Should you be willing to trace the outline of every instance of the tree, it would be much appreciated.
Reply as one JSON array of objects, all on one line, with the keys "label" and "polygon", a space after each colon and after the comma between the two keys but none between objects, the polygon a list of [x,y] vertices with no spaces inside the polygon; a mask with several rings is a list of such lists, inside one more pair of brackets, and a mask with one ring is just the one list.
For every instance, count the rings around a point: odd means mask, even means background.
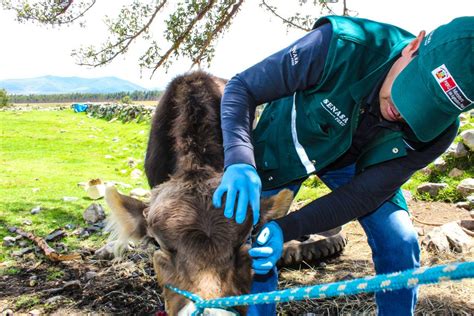
[{"label": "tree", "polygon": [[3,89],[0,89],[0,107],[4,107],[8,105],[9,101],[8,94],[7,96],[7,91]]},{"label": "tree", "polygon": [[132,100],[130,96],[128,95],[126,95],[122,97],[120,101],[120,103],[126,104],[128,105],[132,103]]},{"label": "tree", "polygon": [[[101,66],[112,62],[116,57],[126,53],[136,40],[142,40],[147,42],[148,47],[141,56],[138,61],[140,68],[151,70],[151,77],[157,69],[161,67],[168,68],[174,59],[189,58],[194,66],[208,65],[214,56],[216,40],[229,29],[233,20],[241,11],[244,0],[131,0],[131,4],[123,7],[117,17],[113,18],[106,16],[105,20],[110,34],[107,38],[99,47],[89,46],[82,47],[72,52],[78,64],[95,67]],[[19,22],[34,22],[44,25],[60,26],[72,23],[79,23],[84,26],[86,13],[96,4],[97,0],[0,0],[1,6],[5,9],[15,11]],[[309,30],[315,19],[315,15],[303,15],[297,12],[289,16],[284,16],[278,12],[278,8],[271,4],[271,0],[260,0],[260,6],[264,8],[272,15],[278,18],[289,27]],[[317,12],[316,7],[323,13],[337,14],[332,9],[331,4],[339,0],[296,0],[295,4],[302,8],[311,6],[302,10],[308,12]],[[165,43],[158,43],[151,31],[152,25],[160,20],[165,22],[166,28],[164,34]],[[342,15],[349,15],[350,11],[346,5],[346,0],[342,0]],[[169,12],[164,9],[167,4],[173,10],[164,17]]]}]

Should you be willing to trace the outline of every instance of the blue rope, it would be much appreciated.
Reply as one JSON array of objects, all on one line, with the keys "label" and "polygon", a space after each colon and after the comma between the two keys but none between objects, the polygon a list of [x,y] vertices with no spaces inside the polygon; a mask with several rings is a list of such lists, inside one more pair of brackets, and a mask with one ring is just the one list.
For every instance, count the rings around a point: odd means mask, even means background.
[{"label": "blue rope", "polygon": [[167,284],[166,287],[178,293],[195,302],[196,307],[200,311],[195,315],[199,315],[207,308],[218,308],[225,309],[232,306],[277,303],[304,300],[314,298],[325,298],[383,291],[389,291],[407,288],[412,288],[424,284],[430,284],[453,280],[458,280],[474,277],[474,262],[468,262],[454,263],[408,270],[401,272],[379,275],[339,282],[275,291],[263,293],[227,297],[208,300],[203,300],[198,296],[186,291],[181,290]]}]

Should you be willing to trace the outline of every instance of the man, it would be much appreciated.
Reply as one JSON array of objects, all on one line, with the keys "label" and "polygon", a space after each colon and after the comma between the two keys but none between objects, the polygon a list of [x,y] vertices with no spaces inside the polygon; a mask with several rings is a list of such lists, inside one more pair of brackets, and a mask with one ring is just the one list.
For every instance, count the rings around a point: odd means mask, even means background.
[{"label": "man", "polygon": [[[220,207],[223,194],[227,194],[224,215],[241,223],[245,219],[248,205],[252,208],[254,223],[258,221],[260,191],[263,184],[263,195],[271,195],[286,187],[296,190],[308,175],[316,173],[333,191],[297,211],[264,226],[250,252],[256,274],[253,286],[253,292],[272,290],[276,287],[277,276],[275,265],[281,255],[284,242],[304,235],[326,231],[358,218],[366,233],[377,273],[387,273],[419,267],[419,246],[400,187],[416,171],[427,165],[446,150],[457,134],[459,113],[473,109],[474,91],[473,73],[474,17],[460,17],[426,35],[424,31],[415,36],[395,26],[357,18],[330,16],[318,20],[312,31],[293,44],[232,78],[228,83],[223,96],[221,116],[225,151],[225,173],[213,197],[215,206]],[[378,315],[413,315],[417,296],[416,288],[376,294]],[[275,313],[275,305],[251,306],[249,314],[271,315]],[[268,102],[255,130],[251,131],[256,105]]]}]

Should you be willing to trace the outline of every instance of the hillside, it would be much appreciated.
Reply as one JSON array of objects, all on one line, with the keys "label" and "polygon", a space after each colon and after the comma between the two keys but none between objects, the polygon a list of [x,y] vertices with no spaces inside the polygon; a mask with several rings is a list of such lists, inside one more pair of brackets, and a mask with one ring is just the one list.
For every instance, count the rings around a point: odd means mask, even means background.
[{"label": "hillside", "polygon": [[71,93],[111,93],[129,91],[141,91],[148,90],[129,81],[114,77],[86,78],[74,77],[44,76],[42,77],[23,79],[16,79],[0,80],[0,89],[5,89],[10,94],[19,94],[23,95],[36,94],[48,94]]}]

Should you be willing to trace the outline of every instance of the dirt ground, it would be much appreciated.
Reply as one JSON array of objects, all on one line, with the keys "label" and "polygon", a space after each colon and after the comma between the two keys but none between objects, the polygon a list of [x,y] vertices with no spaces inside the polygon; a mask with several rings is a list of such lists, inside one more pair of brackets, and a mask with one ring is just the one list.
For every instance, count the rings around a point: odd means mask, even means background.
[{"label": "dirt ground", "polygon": [[[83,261],[56,263],[40,261],[40,257],[32,253],[25,256],[18,262],[19,274],[0,276],[0,312],[4,315],[27,315],[31,312],[39,314],[59,315],[154,315],[163,308],[160,292],[154,281],[152,265],[146,252],[128,254],[127,258],[120,262],[98,261],[93,259],[94,249],[82,249]],[[304,265],[297,269],[282,269],[280,279],[280,288],[316,284],[355,278],[373,274],[370,251],[363,230],[357,222],[352,222],[343,227],[349,241],[342,255],[320,262]],[[447,283],[420,287],[417,315],[474,315],[474,279]],[[360,295],[333,299],[304,301],[280,304],[278,310],[280,315],[302,315],[306,313],[318,315],[363,314],[375,314],[375,306],[373,295]],[[469,212],[445,203],[410,202],[411,212],[419,221],[433,224],[444,223],[460,219],[469,219]],[[456,261],[474,260],[474,251],[463,254],[450,253],[446,254],[434,254],[422,249],[422,265],[433,265]],[[416,221],[415,226],[422,228],[426,232],[434,227]],[[51,277],[51,271],[63,271],[55,278]]]}]

